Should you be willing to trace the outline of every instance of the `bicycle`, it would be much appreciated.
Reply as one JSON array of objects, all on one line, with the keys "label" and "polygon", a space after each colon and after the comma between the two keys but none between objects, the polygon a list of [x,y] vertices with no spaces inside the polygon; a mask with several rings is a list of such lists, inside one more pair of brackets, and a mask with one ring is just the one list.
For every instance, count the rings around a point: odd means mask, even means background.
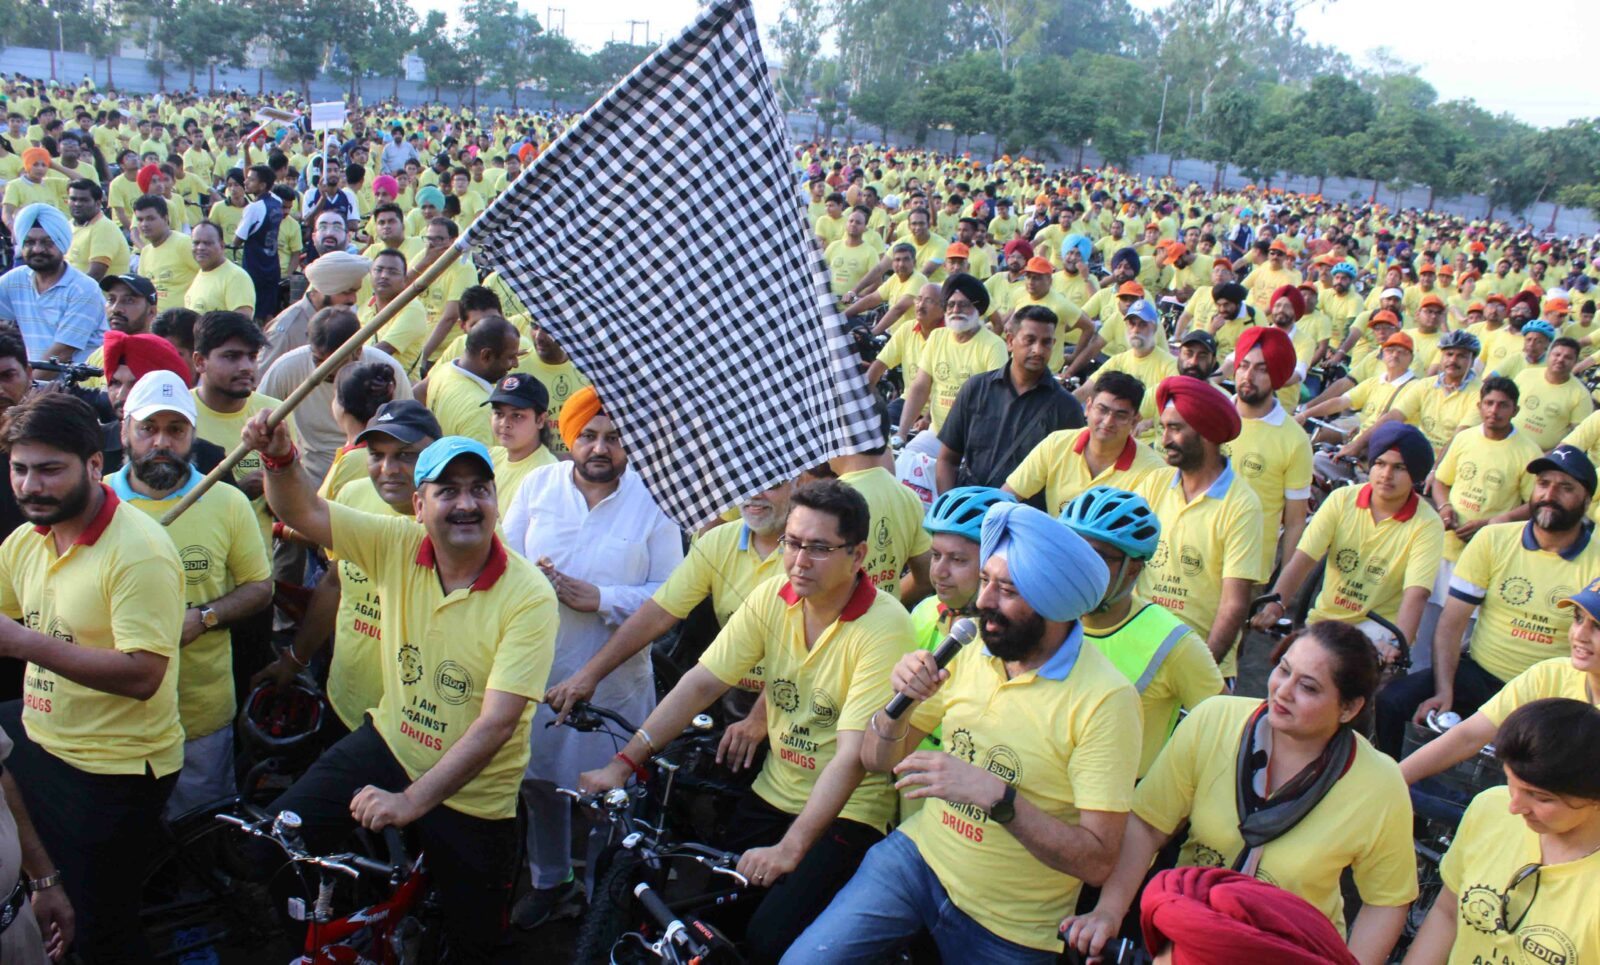
[{"label": "bicycle", "polygon": [[[739,961],[735,947],[712,926],[698,920],[698,911],[735,902],[748,882],[736,870],[738,856],[690,840],[720,838],[745,785],[726,776],[714,757],[721,738],[710,715],[701,714],[649,762],[651,780],[592,796],[561,787],[557,790],[608,827],[608,838],[595,867],[593,894],[577,940],[574,962],[618,962],[617,953],[626,946],[637,955],[646,952],[654,958],[630,958],[626,961],[689,961]],[[605,732],[622,743],[637,729],[619,713],[579,701],[563,724],[585,732]],[[672,921],[658,920],[656,939],[650,938],[648,923],[633,929],[646,913],[659,918],[642,897],[641,886],[674,915]],[[691,949],[679,939],[694,933],[705,947],[684,959],[673,957]],[[740,887],[732,889],[708,888],[709,881],[726,876]],[[720,949],[715,958],[706,959],[711,949]],[[671,923],[686,914],[691,921]]]},{"label": "bicycle", "polygon": [[[1469,758],[1436,775],[1419,781],[1409,789],[1417,822],[1414,845],[1417,860],[1419,895],[1408,910],[1402,934],[1391,961],[1398,962],[1428,915],[1443,885],[1439,865],[1451,845],[1467,806],[1479,792],[1505,783],[1504,773],[1495,756],[1494,744],[1489,743]],[[1408,722],[1401,757],[1407,756],[1461,722],[1461,718],[1452,712],[1429,711],[1423,726]]]},{"label": "bicycle", "polygon": [[140,893],[140,916],[153,948],[162,950],[157,957],[166,961],[212,950],[233,940],[258,941],[270,935],[263,925],[265,896],[245,884],[250,865],[223,834],[224,828],[217,820],[217,814],[238,807],[238,798],[232,796],[160,822],[158,845],[144,873]]},{"label": "bicycle", "polygon": [[[218,813],[215,820],[273,844],[285,854],[312,900],[289,898],[288,917],[307,924],[302,954],[293,965],[421,965],[439,961],[443,952],[437,921],[439,913],[434,903],[422,855],[411,858],[397,828],[385,828],[382,835],[389,861],[379,861],[351,852],[318,856],[308,850],[301,836],[301,818],[290,810],[272,816],[241,800],[233,813]],[[386,883],[374,897],[347,914],[336,916],[333,910],[341,882],[348,882],[361,895],[364,875],[368,883],[375,877]],[[316,878],[316,888],[310,887],[307,870]]]}]

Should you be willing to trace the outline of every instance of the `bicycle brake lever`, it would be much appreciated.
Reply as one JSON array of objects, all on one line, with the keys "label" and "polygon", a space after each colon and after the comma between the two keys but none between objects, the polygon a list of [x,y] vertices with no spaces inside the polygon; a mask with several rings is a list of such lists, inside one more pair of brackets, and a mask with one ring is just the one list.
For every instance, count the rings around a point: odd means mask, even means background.
[{"label": "bicycle brake lever", "polygon": [[721,874],[730,877],[742,887],[749,887],[749,881],[747,877],[736,870],[707,862],[707,865],[713,874]]}]

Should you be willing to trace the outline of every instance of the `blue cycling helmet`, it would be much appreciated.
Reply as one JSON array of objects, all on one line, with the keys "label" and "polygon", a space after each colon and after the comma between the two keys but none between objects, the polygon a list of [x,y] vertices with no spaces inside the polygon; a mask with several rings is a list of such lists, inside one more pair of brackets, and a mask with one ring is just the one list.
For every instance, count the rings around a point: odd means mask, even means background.
[{"label": "blue cycling helmet", "polygon": [[1348,261],[1341,261],[1332,267],[1330,275],[1334,275],[1343,274],[1353,279],[1357,277],[1357,267]]},{"label": "blue cycling helmet", "polygon": [[1016,502],[1013,496],[996,488],[976,486],[965,486],[952,489],[938,496],[925,514],[924,527],[930,534],[949,533],[980,543],[982,520],[989,508],[998,503]]},{"label": "blue cycling helmet", "polygon": [[1477,356],[1481,350],[1481,344],[1477,336],[1466,330],[1457,328],[1450,331],[1441,336],[1437,344],[1437,348],[1442,351],[1448,349],[1464,349],[1470,352],[1473,356]]},{"label": "blue cycling helmet", "polygon": [[1081,537],[1093,539],[1112,545],[1132,559],[1148,560],[1156,551],[1160,530],[1159,520],[1145,500],[1139,495],[1104,485],[1097,485],[1085,491],[1064,506],[1060,516],[1061,521]]},{"label": "blue cycling helmet", "polygon": [[1523,323],[1520,333],[1524,336],[1535,333],[1540,334],[1552,341],[1557,337],[1556,331],[1552,325],[1541,319],[1534,319]]}]

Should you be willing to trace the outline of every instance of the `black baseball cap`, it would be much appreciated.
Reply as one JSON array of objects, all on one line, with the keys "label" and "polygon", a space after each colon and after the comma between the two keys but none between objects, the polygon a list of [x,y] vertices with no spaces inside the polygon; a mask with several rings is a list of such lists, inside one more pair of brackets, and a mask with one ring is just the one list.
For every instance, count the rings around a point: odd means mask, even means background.
[{"label": "black baseball cap", "polygon": [[150,280],[142,276],[130,273],[115,275],[109,275],[100,279],[99,285],[103,291],[109,291],[111,286],[117,284],[122,284],[152,303],[156,302],[158,297],[156,288]]},{"label": "black baseball cap", "polygon": [[426,438],[437,440],[444,435],[439,423],[431,411],[420,402],[403,399],[386,403],[380,406],[367,428],[356,437],[357,442],[366,442],[375,434],[385,435],[409,445]]},{"label": "black baseball cap", "polygon": [[1214,336],[1209,332],[1192,328],[1179,339],[1179,346],[1194,343],[1202,344],[1214,357],[1218,351],[1218,345]]},{"label": "black baseball cap", "polygon": [[1558,446],[1547,455],[1529,463],[1526,468],[1530,474],[1537,474],[1547,470],[1555,470],[1567,474],[1583,486],[1588,493],[1595,494],[1597,485],[1597,475],[1595,467],[1582,450],[1572,445],[1563,444]]},{"label": "black baseball cap", "polygon": [[547,411],[549,406],[549,392],[539,379],[527,373],[512,373],[501,379],[486,401],[479,405],[490,405],[496,403],[504,403],[520,408],[531,408],[540,412]]}]

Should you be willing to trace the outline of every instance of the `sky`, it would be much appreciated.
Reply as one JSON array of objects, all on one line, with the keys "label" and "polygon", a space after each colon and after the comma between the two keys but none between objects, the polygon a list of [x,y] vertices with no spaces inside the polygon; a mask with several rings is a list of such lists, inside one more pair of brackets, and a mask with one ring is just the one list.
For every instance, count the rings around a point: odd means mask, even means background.
[{"label": "sky", "polygon": [[[1575,117],[1600,115],[1600,99],[1593,96],[1587,61],[1592,46],[1581,42],[1591,29],[1591,3],[1574,0],[1526,0],[1477,12],[1413,0],[1314,0],[1297,17],[1311,40],[1331,45],[1349,54],[1359,67],[1364,66],[1366,51],[1388,45],[1401,59],[1420,66],[1419,75],[1435,87],[1442,100],[1469,97],[1495,113],[1508,112],[1536,126],[1558,126]],[[571,0],[522,0],[522,7],[548,25],[560,28],[580,46],[593,51],[612,39],[644,41],[646,24],[629,24],[630,20],[647,21],[650,39],[676,34],[692,20],[699,8],[698,0],[610,0],[604,3],[582,3]],[[777,20],[784,0],[753,0],[764,35]],[[440,9],[454,16],[460,5],[454,0],[410,0],[421,11]],[[1149,11],[1164,6],[1165,0],[1131,0],[1137,8]],[[1468,7],[1487,4],[1486,0],[1468,0]]]}]

